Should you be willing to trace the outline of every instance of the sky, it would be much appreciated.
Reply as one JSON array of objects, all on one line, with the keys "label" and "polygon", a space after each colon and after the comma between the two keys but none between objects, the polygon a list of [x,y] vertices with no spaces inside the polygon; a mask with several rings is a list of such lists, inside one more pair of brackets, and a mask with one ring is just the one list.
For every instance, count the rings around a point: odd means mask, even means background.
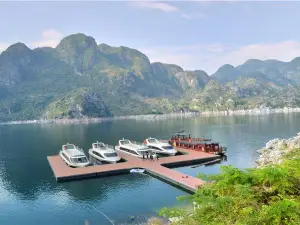
[{"label": "sky", "polygon": [[162,2],[152,0],[140,1],[30,1],[8,2],[0,0],[0,52],[5,50],[10,45],[17,42],[22,42],[31,48],[46,46],[55,47],[63,37],[75,33],[82,33],[94,37],[98,44],[103,43],[115,46],[126,46],[137,49],[146,54],[152,62],[160,61],[160,62],[176,64],[187,70],[201,69],[212,75],[223,64],[239,65],[252,58],[262,59],[275,59],[283,61],[289,61],[296,57],[300,56],[300,31],[299,27],[300,15],[300,1],[287,2],[273,1],[240,1],[236,0],[228,1],[166,1]]}]

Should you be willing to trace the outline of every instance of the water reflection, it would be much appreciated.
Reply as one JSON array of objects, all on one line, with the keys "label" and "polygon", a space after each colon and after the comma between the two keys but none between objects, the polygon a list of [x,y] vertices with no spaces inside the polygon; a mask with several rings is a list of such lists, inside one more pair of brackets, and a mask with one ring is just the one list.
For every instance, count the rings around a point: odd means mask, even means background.
[{"label": "water reflection", "polygon": [[294,135],[299,132],[300,114],[280,114],[268,116],[248,116],[218,117],[180,118],[165,120],[143,121],[132,120],[114,121],[106,121],[100,124],[80,125],[56,125],[52,124],[38,125],[28,125],[0,126],[0,217],[6,225],[22,223],[29,224],[42,223],[46,225],[61,224],[83,224],[84,220],[88,218],[96,224],[107,224],[104,218],[99,219],[99,214],[86,205],[90,204],[102,210],[118,221],[124,221],[131,215],[153,214],[158,208],[176,203],[176,196],[184,194],[182,191],[149,176],[138,174],[131,174],[120,176],[63,183],[56,183],[46,157],[50,155],[57,154],[63,144],[67,142],[75,144],[83,148],[87,152],[93,142],[100,141],[112,145],[116,145],[117,141],[123,137],[131,140],[142,141],[148,137],[155,137],[163,139],[169,139],[171,134],[180,130],[191,132],[194,136],[211,138],[228,147],[227,158],[219,164],[194,168],[188,167],[177,168],[176,170],[195,176],[199,173],[213,174],[219,172],[219,165],[225,165],[232,164],[241,168],[253,166],[257,156],[256,150],[262,147],[268,140],[278,137],[284,138]]}]

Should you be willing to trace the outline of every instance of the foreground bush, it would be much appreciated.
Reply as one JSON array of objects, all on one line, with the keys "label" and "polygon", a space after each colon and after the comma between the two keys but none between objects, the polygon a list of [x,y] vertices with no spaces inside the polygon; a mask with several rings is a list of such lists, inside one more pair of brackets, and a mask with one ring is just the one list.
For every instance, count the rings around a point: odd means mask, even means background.
[{"label": "foreground bush", "polygon": [[179,198],[182,200],[187,200],[193,202],[197,206],[194,212],[190,215],[186,210],[178,209],[169,209],[165,208],[161,210],[160,215],[181,218],[177,222],[173,222],[174,225],[180,224],[185,225],[216,224],[220,225],[225,224],[253,225],[274,224],[282,225],[287,224],[295,225],[300,224],[300,150],[295,149],[288,157],[285,161],[278,165],[271,164],[261,168],[241,170],[230,166],[221,166],[221,173],[214,175],[199,175],[199,178],[209,181],[193,194],[195,195]]}]

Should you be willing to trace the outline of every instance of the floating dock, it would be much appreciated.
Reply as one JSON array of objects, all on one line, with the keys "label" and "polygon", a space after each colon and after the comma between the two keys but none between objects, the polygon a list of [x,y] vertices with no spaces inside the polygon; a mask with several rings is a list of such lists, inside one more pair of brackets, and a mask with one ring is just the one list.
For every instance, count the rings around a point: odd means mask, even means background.
[{"label": "floating dock", "polygon": [[48,161],[51,167],[57,181],[68,181],[91,178],[124,174],[129,172],[132,168],[140,168],[145,169],[147,173],[171,184],[182,188],[190,192],[194,192],[201,185],[205,182],[202,180],[179,172],[169,168],[188,165],[205,162],[220,158],[220,156],[202,152],[185,149],[177,148],[177,150],[184,154],[180,155],[159,158],[159,160],[142,159],[119,151],[118,154],[127,161],[114,164],[109,164],[97,165],[80,168],[72,168],[67,166],[60,156],[48,156]]}]

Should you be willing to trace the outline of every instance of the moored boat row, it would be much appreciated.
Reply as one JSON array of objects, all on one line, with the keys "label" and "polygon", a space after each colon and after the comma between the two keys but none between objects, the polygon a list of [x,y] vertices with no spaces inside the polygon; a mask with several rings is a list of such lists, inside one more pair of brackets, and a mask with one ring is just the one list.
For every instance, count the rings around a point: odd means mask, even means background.
[{"label": "moored boat row", "polygon": [[[83,150],[73,144],[72,144],[67,143],[67,144],[62,146],[62,150],[59,153],[59,154],[63,160],[68,166],[73,167],[85,167],[89,165],[90,165],[90,161],[88,159]],[[108,163],[115,163],[121,160],[121,158],[115,151],[113,147],[97,141],[97,142],[92,144],[92,147],[88,152],[90,156],[100,161]]]},{"label": "moored boat row", "polygon": [[[179,132],[174,134],[169,141],[162,141],[155,138],[150,137],[145,139],[143,143],[134,142],[124,138],[118,141],[118,145],[114,147],[103,143],[98,141],[92,144],[92,148],[88,152],[91,157],[97,160],[108,163],[116,163],[122,159],[118,154],[117,151],[125,153],[136,157],[143,158],[147,155],[151,155],[155,158],[159,154],[170,156],[174,156],[178,151],[172,146],[177,146],[185,148],[189,148],[198,151],[208,152],[214,154],[226,154],[226,148],[221,146],[217,143],[213,142],[209,139],[197,138],[192,138],[191,135],[183,132]],[[68,166],[73,167],[83,167],[88,166],[90,162],[82,149],[72,144],[66,143],[68,144],[63,145],[61,150],[59,154],[63,160]]]},{"label": "moored boat row", "polygon": [[146,139],[143,143],[133,142],[129,140],[125,139],[119,140],[118,145],[114,148],[117,150],[137,157],[141,158],[145,157],[146,154],[158,154],[174,156],[177,152],[169,143],[159,141],[156,139],[151,137]]}]

